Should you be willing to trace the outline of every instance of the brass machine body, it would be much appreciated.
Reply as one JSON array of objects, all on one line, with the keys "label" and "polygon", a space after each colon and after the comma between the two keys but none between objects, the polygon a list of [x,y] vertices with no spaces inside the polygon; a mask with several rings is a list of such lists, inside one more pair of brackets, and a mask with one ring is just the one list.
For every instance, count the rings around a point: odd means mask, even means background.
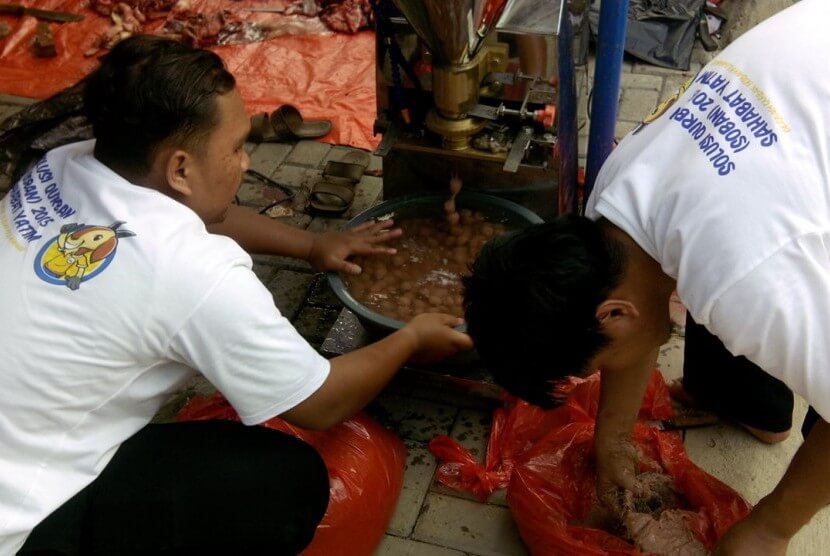
[{"label": "brass machine body", "polygon": [[[386,199],[412,193],[445,191],[453,171],[462,177],[465,188],[509,198],[546,217],[575,208],[577,159],[576,94],[574,71],[573,14],[568,12],[566,0],[507,0],[497,24],[477,26],[475,18],[481,16],[480,3],[493,4],[494,0],[394,0],[401,13],[392,14],[386,24],[387,33],[378,32],[376,131],[385,135],[376,152],[383,157],[384,193]],[[390,40],[394,40],[409,68],[398,67],[400,77],[396,80],[392,65],[395,57],[390,55]],[[430,9],[442,11],[438,17]]]}]

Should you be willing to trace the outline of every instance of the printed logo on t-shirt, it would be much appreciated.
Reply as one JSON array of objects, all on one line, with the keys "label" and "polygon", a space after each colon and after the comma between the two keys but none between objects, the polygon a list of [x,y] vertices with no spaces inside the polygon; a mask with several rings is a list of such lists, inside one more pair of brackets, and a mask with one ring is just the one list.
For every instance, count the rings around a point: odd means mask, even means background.
[{"label": "printed logo on t-shirt", "polygon": [[44,245],[39,252],[35,260],[35,271],[38,277],[50,284],[67,286],[70,290],[77,290],[82,282],[86,282],[104,271],[114,258],[119,239],[135,236],[133,232],[120,228],[125,222],[118,221],[109,226],[88,225],[75,223],[62,226],[59,234]]},{"label": "printed logo on t-shirt", "polygon": [[5,207],[0,206],[0,224],[5,236],[17,250],[23,251],[25,247],[18,239],[21,239],[28,243],[41,239],[43,229],[53,223],[68,219],[76,213],[75,209],[66,202],[62,195],[61,188],[46,158],[44,157],[12,187],[4,201]]}]

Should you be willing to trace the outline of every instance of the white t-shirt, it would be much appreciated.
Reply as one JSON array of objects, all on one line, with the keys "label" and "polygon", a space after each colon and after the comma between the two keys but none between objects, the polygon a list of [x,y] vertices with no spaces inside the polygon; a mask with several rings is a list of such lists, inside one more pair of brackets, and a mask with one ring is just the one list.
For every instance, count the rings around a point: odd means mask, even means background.
[{"label": "white t-shirt", "polygon": [[718,336],[733,354],[744,355],[807,399],[825,419],[830,420],[830,197],[830,74],[825,69],[830,57],[830,1],[803,0],[747,32],[695,76],[675,103],[664,108],[665,113],[627,135],[603,165],[585,211],[590,218],[605,217],[627,233],[677,281],[679,294],[696,321]]},{"label": "white t-shirt", "polygon": [[147,424],[172,392],[198,369],[228,398],[246,424],[259,423],[292,408],[316,391],[328,376],[329,363],[311,348],[275,307],[271,295],[251,271],[251,259],[232,239],[208,233],[198,216],[188,208],[155,191],[130,184],[94,158],[92,140],[54,149],[0,201],[0,454],[0,555],[14,554],[34,526],[99,475],[121,443]]}]

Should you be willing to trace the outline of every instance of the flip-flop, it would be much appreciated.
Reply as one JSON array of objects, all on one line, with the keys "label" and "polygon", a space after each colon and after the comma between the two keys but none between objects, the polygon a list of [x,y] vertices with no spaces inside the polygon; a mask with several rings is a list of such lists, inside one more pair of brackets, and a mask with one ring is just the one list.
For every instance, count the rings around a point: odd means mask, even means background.
[{"label": "flip-flop", "polygon": [[332,125],[329,120],[313,120],[305,121],[297,108],[290,105],[283,105],[269,115],[264,112],[251,116],[251,130],[248,137],[249,141],[256,142],[278,142],[323,137],[331,131]]},{"label": "flip-flop", "polygon": [[365,151],[355,150],[349,152],[338,161],[331,160],[325,166],[320,181],[313,186],[308,199],[309,206],[317,212],[334,215],[342,214],[350,207],[354,197],[356,184],[360,181],[371,160],[369,153]]},{"label": "flip-flop", "polygon": [[305,120],[298,109],[291,105],[285,105],[281,106],[271,114],[270,119],[272,127],[277,135],[286,135],[293,138],[300,139],[306,139],[323,137],[332,131],[332,123],[328,120]]}]

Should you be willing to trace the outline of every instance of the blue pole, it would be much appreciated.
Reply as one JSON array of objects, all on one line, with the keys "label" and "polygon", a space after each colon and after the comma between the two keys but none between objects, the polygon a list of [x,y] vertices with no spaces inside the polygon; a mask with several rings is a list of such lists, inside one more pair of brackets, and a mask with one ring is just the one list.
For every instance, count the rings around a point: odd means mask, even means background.
[{"label": "blue pole", "polygon": [[629,0],[602,0],[600,11],[597,44],[597,53],[594,79],[585,186],[585,202],[592,191],[598,173],[603,163],[613,148],[615,125],[617,113]]}]

